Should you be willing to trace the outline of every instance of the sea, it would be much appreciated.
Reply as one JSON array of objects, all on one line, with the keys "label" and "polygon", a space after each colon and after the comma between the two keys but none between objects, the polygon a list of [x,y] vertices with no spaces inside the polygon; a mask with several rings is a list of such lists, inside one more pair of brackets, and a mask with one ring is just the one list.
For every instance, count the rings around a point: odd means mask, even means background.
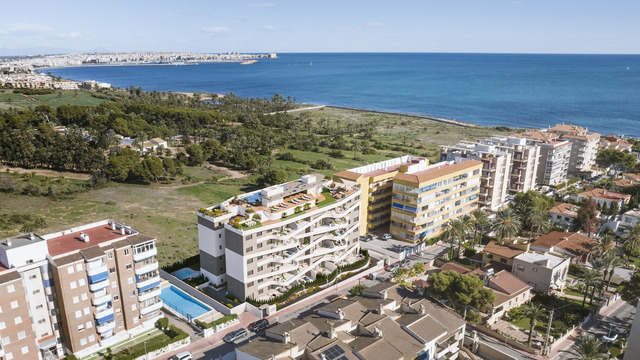
[{"label": "sea", "polygon": [[141,87],[145,90],[234,94],[244,97],[271,98],[275,93],[294,99],[299,103],[319,104],[434,116],[487,126],[542,128],[559,123],[573,123],[601,133],[640,137],[640,55],[488,54],[434,53],[280,53],[277,59],[263,59],[249,66],[236,63],[205,63],[193,65],[135,66],[91,66],[44,69],[39,71],[78,81],[94,79],[122,88],[130,86]]}]

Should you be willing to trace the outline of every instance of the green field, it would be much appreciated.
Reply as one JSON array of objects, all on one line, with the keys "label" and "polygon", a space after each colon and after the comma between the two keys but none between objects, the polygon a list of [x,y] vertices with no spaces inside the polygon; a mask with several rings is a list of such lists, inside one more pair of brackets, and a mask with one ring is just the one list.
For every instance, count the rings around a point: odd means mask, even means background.
[{"label": "green field", "polygon": [[56,107],[60,105],[86,105],[95,106],[105,101],[105,100],[91,96],[92,91],[84,90],[56,90],[53,94],[45,95],[31,95],[15,94],[9,89],[0,89],[0,110],[7,110],[11,108],[18,110],[27,110],[32,109],[41,104],[47,104]]}]

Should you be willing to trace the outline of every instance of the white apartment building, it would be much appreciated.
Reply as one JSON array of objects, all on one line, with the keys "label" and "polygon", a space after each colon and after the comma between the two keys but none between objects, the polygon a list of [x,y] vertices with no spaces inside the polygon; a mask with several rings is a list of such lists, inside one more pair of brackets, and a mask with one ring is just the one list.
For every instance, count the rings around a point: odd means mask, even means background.
[{"label": "white apartment building", "polygon": [[360,228],[361,189],[353,182],[332,182],[320,174],[312,174],[293,181],[234,197],[212,207],[200,209],[198,213],[198,226],[201,263],[201,272],[213,283],[218,285],[226,283],[229,294],[244,301],[248,298],[266,299],[284,292],[295,284],[314,280],[317,274],[329,274],[339,266],[352,263],[360,259],[358,239]]},{"label": "white apartment building", "polygon": [[598,150],[598,145],[600,138],[600,133],[589,132],[587,128],[583,128],[579,126],[568,124],[559,124],[555,126],[547,129],[548,132],[555,133],[560,135],[560,139],[570,141],[571,145],[571,149],[568,170],[569,174],[576,175],[586,174],[591,175],[595,162],[596,154]]},{"label": "white apartment building", "polygon": [[512,153],[498,146],[488,144],[469,142],[462,142],[453,146],[442,146],[441,153],[441,161],[449,161],[453,160],[459,162],[463,159],[473,159],[481,161],[483,165],[478,198],[478,204],[480,208],[492,211],[496,211],[503,207],[506,203],[509,190],[509,183],[511,175],[512,159]]},{"label": "white apartment building", "polygon": [[512,162],[510,170],[509,192],[513,195],[519,192],[524,192],[535,189],[539,158],[540,154],[540,147],[535,144],[530,144],[525,138],[515,137],[510,137],[494,136],[483,141],[484,143],[499,146],[506,151],[510,152],[512,156]]}]

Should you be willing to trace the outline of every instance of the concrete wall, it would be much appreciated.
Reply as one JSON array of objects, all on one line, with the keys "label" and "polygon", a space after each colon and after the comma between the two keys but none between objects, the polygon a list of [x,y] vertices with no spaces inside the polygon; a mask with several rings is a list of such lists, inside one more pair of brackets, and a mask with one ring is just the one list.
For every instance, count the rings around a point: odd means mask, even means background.
[{"label": "concrete wall", "polygon": [[231,313],[230,309],[225,306],[214,299],[204,294],[163,270],[159,268],[160,275],[162,278],[168,280],[171,284],[175,286],[202,302],[208,305],[221,313],[225,315],[229,315]]}]

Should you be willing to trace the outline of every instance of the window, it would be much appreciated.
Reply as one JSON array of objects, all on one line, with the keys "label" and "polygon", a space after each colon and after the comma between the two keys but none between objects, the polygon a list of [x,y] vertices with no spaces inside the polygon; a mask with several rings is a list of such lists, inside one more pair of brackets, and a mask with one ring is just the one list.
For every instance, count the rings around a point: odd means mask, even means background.
[{"label": "window", "polygon": [[84,286],[86,283],[84,278],[80,278],[78,282],[79,286]]},{"label": "window", "polygon": [[124,255],[127,256],[130,254],[130,250],[129,249],[125,249],[124,251]]},{"label": "window", "polygon": [[130,293],[130,297],[134,297],[135,295],[135,291],[131,291]]},{"label": "window", "polygon": [[86,338],[82,338],[80,341],[81,346],[85,346],[87,344],[87,340]]},{"label": "window", "polygon": [[136,310],[136,304],[132,304],[131,306],[131,310],[134,311]]},{"label": "window", "polygon": [[247,253],[252,251],[253,249],[253,247],[251,246],[249,247],[247,247],[246,250]]},{"label": "window", "polygon": [[81,310],[77,310],[76,312],[75,310],[75,316],[76,318],[80,318],[82,316],[82,312]]},{"label": "window", "polygon": [[15,300],[10,303],[11,307],[11,309],[14,309],[18,307],[19,305],[17,300]]},{"label": "window", "polygon": [[44,319],[42,319],[38,321],[38,324],[41,324],[46,322],[46,320]]},{"label": "window", "polygon": [[117,286],[117,281],[113,281],[112,284],[112,288],[116,288]]},{"label": "window", "polygon": [[139,322],[139,317],[134,317],[133,319],[133,323],[136,324]]},{"label": "window", "polygon": [[6,358],[7,360],[11,360],[13,359],[13,355],[12,352],[8,352],[10,353],[6,353]]},{"label": "window", "polygon": [[118,301],[119,299],[119,295],[114,295],[113,298],[114,301]]},{"label": "window", "polygon": [[259,243],[258,245],[257,243],[257,248],[262,248],[263,247],[263,243]]},{"label": "window", "polygon": [[503,258],[500,258],[500,262],[503,263],[507,263],[507,259]]},{"label": "window", "polygon": [[519,271],[524,271],[525,269],[525,267],[521,265],[518,265],[517,268]]},{"label": "window", "polygon": [[6,326],[5,322],[0,322],[0,330],[2,330],[6,328]]},{"label": "window", "polygon": [[108,254],[107,252],[107,258],[109,259],[113,259],[113,252],[109,252]]},{"label": "window", "polygon": [[111,267],[110,269],[109,267],[109,273],[113,273],[117,270],[116,269],[115,267]]},{"label": "window", "polygon": [[16,317],[14,319],[14,323],[17,325],[21,323],[22,323],[22,319],[21,316]]},{"label": "window", "polygon": [[33,275],[29,276],[29,279],[31,280],[36,279],[37,275]]},{"label": "window", "polygon": [[253,270],[251,270],[247,272],[247,276],[251,276],[253,274]]},{"label": "window", "polygon": [[70,266],[66,269],[68,270],[68,274],[70,274],[74,273],[74,269],[73,266]]},{"label": "window", "polygon": [[17,334],[18,336],[18,340],[24,339],[26,336],[26,335],[25,331],[21,331]]},{"label": "window", "polygon": [[263,266],[261,266],[257,268],[257,271],[262,271],[263,270]]},{"label": "window", "polygon": [[81,294],[81,299],[84,301],[88,299],[88,295],[86,293],[82,293],[84,294]]},{"label": "window", "polygon": [[249,264],[253,263],[254,259],[253,261],[253,258],[251,258],[247,260],[247,264]]},{"label": "window", "polygon": [[93,322],[89,321],[87,322],[86,323],[86,328],[88,329],[92,328],[92,323]]},{"label": "window", "polygon": [[83,309],[85,315],[87,315],[91,312],[90,311],[89,307],[85,307],[84,310]]},{"label": "window", "polygon": [[[219,238],[222,238],[222,233],[219,233]],[[221,247],[220,246],[220,248],[221,248]]]},{"label": "window", "polygon": [[132,264],[127,264],[126,267],[127,270],[130,270],[132,268]]},{"label": "window", "polygon": [[493,255],[492,254],[488,254],[487,256],[489,259],[493,259]]},{"label": "window", "polygon": [[118,324],[118,328],[122,328],[124,325],[123,326],[123,321],[119,321]]},{"label": "window", "polygon": [[95,335],[91,335],[88,337],[89,341],[90,342],[94,342],[95,340]]},{"label": "window", "polygon": [[79,302],[79,298],[78,296],[74,296],[72,300],[74,304],[78,303]]},{"label": "window", "polygon": [[534,267],[533,270],[533,272],[537,272],[537,268]]},{"label": "window", "polygon": [[81,263],[77,264],[76,265],[76,271],[82,271],[83,269],[83,264]]},{"label": "window", "polygon": [[2,345],[8,345],[10,343],[10,339],[7,335],[7,337],[2,338]]},{"label": "window", "polygon": [[133,277],[129,277],[128,280],[128,284],[133,284]]},{"label": "window", "polygon": [[70,284],[70,288],[73,289],[77,288],[77,284],[76,281],[72,281]]},{"label": "window", "polygon": [[28,353],[29,352],[29,348],[28,346],[24,346],[21,348],[21,352],[23,355]]},{"label": "window", "polygon": [[44,305],[40,304],[36,306],[36,309],[41,309],[44,307],[42,306]]},{"label": "window", "polygon": [[8,293],[12,293],[15,292],[15,287],[14,285],[11,285],[7,286],[7,291]]},{"label": "window", "polygon": [[115,313],[117,314],[121,313],[121,308],[116,308]]},{"label": "window", "polygon": [[33,293],[34,295],[40,293],[40,289],[37,289],[33,291]]}]

